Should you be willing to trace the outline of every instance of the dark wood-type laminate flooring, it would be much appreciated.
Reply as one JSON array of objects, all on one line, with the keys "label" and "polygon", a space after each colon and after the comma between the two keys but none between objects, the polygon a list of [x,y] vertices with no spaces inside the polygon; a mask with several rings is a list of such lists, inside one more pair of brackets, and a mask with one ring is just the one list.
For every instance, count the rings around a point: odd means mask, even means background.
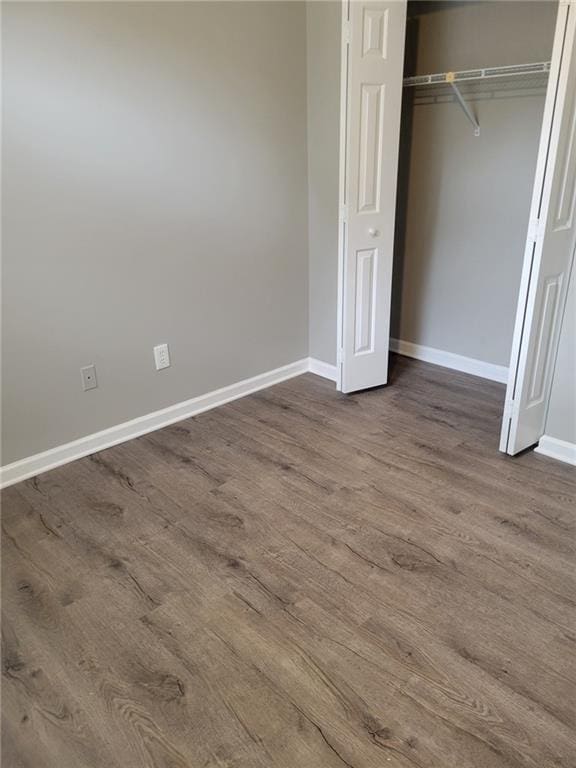
[{"label": "dark wood-type laminate flooring", "polygon": [[3,764],[4,768],[563,768],[576,765],[575,488],[574,469],[531,453],[510,460],[496,451],[504,387],[455,372],[396,358],[389,387],[351,396],[337,395],[332,384],[309,374],[9,488],[3,494]]}]

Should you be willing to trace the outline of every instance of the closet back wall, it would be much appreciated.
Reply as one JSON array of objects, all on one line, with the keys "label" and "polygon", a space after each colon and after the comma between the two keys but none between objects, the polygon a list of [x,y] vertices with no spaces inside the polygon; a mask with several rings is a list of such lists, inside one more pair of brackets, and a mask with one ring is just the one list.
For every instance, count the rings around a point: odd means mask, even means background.
[{"label": "closet back wall", "polygon": [[[308,310],[305,3],[293,2],[152,2],[28,3],[3,3],[3,204],[4,208],[3,395],[3,464],[306,357],[308,353]],[[170,345],[172,368],[155,372],[152,346],[164,342]],[[84,394],[80,386],[80,366],[97,365],[99,388]]]},{"label": "closet back wall", "polygon": [[[404,120],[399,203],[399,246],[395,254],[392,337],[498,365],[508,366],[545,93],[543,88],[539,94],[479,99],[472,103],[482,130],[478,139],[457,103],[414,105],[410,137],[406,136],[410,120]],[[460,3],[418,16],[418,26],[416,74],[550,60],[557,6],[554,2],[512,2]]]}]

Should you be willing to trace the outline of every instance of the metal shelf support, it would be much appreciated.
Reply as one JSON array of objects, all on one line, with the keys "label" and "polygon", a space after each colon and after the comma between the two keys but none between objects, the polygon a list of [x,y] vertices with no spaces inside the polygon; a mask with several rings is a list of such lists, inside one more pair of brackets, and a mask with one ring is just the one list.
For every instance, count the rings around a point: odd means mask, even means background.
[{"label": "metal shelf support", "polygon": [[464,99],[457,85],[453,82],[449,81],[454,94],[466,116],[474,128],[474,134],[477,138],[480,134],[480,126],[476,118],[472,112],[470,108]]}]

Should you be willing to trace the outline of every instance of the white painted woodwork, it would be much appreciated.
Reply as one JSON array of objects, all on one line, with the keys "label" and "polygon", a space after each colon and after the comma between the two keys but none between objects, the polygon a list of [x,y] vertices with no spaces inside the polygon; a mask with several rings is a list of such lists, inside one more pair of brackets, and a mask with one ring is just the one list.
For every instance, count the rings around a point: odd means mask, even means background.
[{"label": "white painted woodwork", "polygon": [[500,447],[503,451],[513,455],[534,444],[544,435],[547,411],[569,279],[576,242],[576,1],[560,3],[538,161],[514,337]]},{"label": "white painted woodwork", "polygon": [[4,488],[81,458],[133,439],[189,418],[250,394],[303,374],[309,371],[333,378],[331,365],[305,358],[284,366],[232,384],[196,397],[147,414],[75,440],[0,467],[0,488]]},{"label": "white painted woodwork", "polygon": [[346,393],[387,383],[393,249],[406,13],[406,4],[403,0],[382,2],[359,0],[343,4],[343,43],[340,184],[341,218],[340,227],[339,342],[340,346],[338,387]]}]

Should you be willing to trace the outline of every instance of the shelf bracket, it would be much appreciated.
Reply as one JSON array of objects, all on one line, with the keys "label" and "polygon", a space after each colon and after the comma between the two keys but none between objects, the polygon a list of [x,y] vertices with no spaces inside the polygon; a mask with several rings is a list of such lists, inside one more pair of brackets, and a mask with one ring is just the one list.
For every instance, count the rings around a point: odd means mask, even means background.
[{"label": "shelf bracket", "polygon": [[447,81],[450,85],[463,111],[474,128],[474,136],[480,136],[480,127],[478,122],[462,95],[457,85],[452,80],[447,77]]}]

